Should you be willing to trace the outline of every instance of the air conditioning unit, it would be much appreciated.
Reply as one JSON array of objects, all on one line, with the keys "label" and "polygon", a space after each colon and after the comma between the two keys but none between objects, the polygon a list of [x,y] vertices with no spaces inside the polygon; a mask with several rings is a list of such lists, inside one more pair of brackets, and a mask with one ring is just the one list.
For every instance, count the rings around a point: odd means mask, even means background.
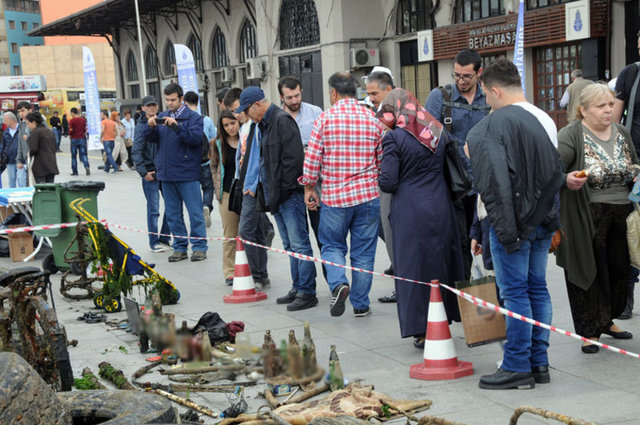
[{"label": "air conditioning unit", "polygon": [[230,83],[235,81],[235,71],[233,68],[229,67],[223,67],[225,68],[221,68],[221,81],[224,83]]},{"label": "air conditioning unit", "polygon": [[380,65],[379,48],[350,48],[351,56],[351,68],[370,67]]},{"label": "air conditioning unit", "polygon": [[257,79],[262,79],[263,73],[263,67],[261,59],[257,58],[251,58],[246,61],[246,76],[248,80]]},{"label": "air conditioning unit", "polygon": [[201,72],[196,74],[198,89],[200,91],[208,90],[209,81],[208,80],[205,73]]}]

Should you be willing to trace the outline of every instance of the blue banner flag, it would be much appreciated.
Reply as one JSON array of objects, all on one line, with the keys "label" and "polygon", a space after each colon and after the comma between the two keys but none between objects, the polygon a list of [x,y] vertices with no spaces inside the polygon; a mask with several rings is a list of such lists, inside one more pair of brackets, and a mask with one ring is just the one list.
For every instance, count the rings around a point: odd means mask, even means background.
[{"label": "blue banner flag", "polygon": [[517,24],[515,45],[513,62],[516,66],[520,75],[523,93],[526,95],[525,73],[524,56],[524,0],[519,0],[519,8],[517,20]]},{"label": "blue banner flag", "polygon": [[84,79],[86,118],[88,131],[87,148],[90,150],[102,149],[102,145],[100,140],[101,128],[101,119],[99,94],[94,57],[89,47],[83,46],[83,63]]},{"label": "blue banner flag", "polygon": [[[190,50],[187,46],[179,44],[174,44],[177,71],[178,75],[178,83],[182,88],[184,92],[192,91],[198,94],[198,84],[197,82],[195,65],[192,52]],[[201,113],[200,104],[198,102],[198,113]]]}]

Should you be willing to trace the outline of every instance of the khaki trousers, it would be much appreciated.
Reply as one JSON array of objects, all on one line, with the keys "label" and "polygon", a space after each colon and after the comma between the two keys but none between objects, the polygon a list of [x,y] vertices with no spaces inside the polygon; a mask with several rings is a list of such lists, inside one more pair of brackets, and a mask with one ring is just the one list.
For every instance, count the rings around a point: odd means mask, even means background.
[{"label": "khaki trousers", "polygon": [[[234,238],[238,236],[238,226],[240,216],[234,212],[228,210],[229,201],[229,192],[223,192],[222,201],[219,209],[223,227],[223,236],[226,238]],[[235,261],[236,241],[232,240],[223,242],[223,272],[225,279],[234,277]]]}]

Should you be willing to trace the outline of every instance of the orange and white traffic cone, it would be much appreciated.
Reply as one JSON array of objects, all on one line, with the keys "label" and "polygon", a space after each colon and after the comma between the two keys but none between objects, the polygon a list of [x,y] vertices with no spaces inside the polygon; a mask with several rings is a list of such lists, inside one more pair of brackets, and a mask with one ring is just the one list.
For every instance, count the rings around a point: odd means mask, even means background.
[{"label": "orange and white traffic cone", "polygon": [[410,378],[426,380],[443,380],[454,379],[473,374],[473,367],[471,363],[460,361],[456,357],[454,345],[449,328],[446,314],[440,291],[439,281],[433,280],[431,287],[429,309],[424,351],[424,362],[412,365],[410,369]]},{"label": "orange and white traffic cone", "polygon": [[255,286],[249,266],[245,251],[242,242],[237,237],[235,267],[233,282],[233,291],[231,295],[227,295],[223,297],[224,303],[242,303],[260,301],[267,298],[267,294],[264,292],[257,292]]}]

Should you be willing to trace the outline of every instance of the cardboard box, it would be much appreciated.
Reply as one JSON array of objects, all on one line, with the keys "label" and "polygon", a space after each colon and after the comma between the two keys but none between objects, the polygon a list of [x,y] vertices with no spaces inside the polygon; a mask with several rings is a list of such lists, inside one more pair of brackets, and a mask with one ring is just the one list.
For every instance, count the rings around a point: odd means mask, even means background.
[{"label": "cardboard box", "polygon": [[[506,323],[503,315],[492,310],[485,309],[463,299],[458,297],[459,306],[466,342],[469,347],[485,344],[494,341],[506,339]],[[480,298],[493,304],[498,305],[495,280],[494,276],[474,280],[456,282],[456,288],[476,297]]]},{"label": "cardboard box", "polygon": [[[33,237],[30,233],[26,232],[20,232],[22,233],[9,234],[9,243],[10,257],[13,262],[17,262],[21,261],[28,256],[34,251],[33,242]],[[13,225],[9,227],[11,228],[23,227],[23,225]]]}]

